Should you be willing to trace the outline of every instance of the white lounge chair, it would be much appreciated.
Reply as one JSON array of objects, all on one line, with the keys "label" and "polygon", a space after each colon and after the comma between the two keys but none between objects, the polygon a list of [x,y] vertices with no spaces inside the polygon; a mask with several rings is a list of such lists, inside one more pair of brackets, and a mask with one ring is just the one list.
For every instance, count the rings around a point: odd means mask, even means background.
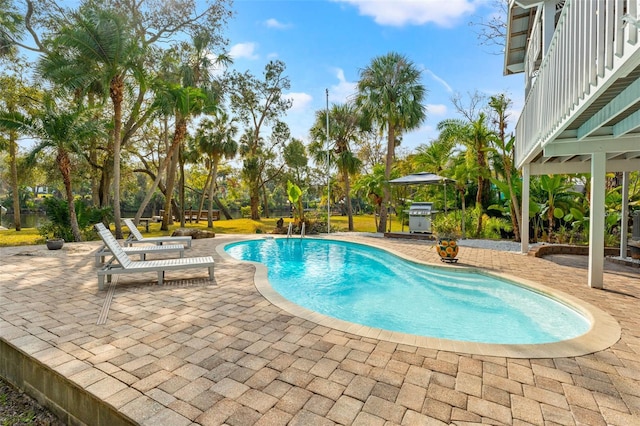
[{"label": "white lounge chair", "polygon": [[214,268],[214,260],[211,256],[201,257],[168,259],[141,261],[132,261],[115,239],[109,230],[105,229],[98,232],[112,254],[113,258],[102,268],[97,271],[98,278],[99,290],[104,290],[104,278],[107,277],[107,282],[111,282],[112,275],[117,274],[129,274],[136,273],[157,272],[158,276],[158,284],[162,286],[164,278],[164,272],[168,270],[188,269],[206,267],[209,272],[209,279],[213,280]]},{"label": "white lounge chair", "polygon": [[[122,247],[123,251],[128,255],[132,255],[135,254],[140,256],[140,260],[146,260],[146,254],[155,253],[178,252],[180,258],[184,257],[184,246],[180,244],[174,245],[141,245],[133,247]],[[95,266],[101,266],[105,261],[106,256],[113,256],[113,255],[105,243],[95,254]],[[94,225],[96,231],[108,230],[101,222]]]},{"label": "white lounge chair", "polygon": [[147,238],[142,235],[131,219],[122,219],[130,232],[129,237],[124,241],[125,246],[130,246],[134,243],[149,243],[158,245],[162,245],[164,243],[181,243],[186,244],[187,247],[191,247],[192,236],[174,236],[152,237]]}]

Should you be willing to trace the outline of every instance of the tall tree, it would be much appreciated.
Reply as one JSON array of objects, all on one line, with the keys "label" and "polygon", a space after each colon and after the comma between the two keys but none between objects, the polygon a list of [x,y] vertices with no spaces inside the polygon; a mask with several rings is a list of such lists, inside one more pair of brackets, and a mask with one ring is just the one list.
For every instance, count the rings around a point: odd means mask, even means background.
[{"label": "tall tree", "polygon": [[[440,138],[446,140],[466,146],[466,157],[468,164],[467,169],[475,171],[477,183],[476,206],[481,209],[481,213],[488,207],[490,184],[486,157],[486,153],[489,142],[496,135],[486,126],[486,114],[480,113],[477,119],[471,122],[459,119],[447,119],[440,122],[437,127],[440,132]],[[483,222],[482,214],[479,215],[476,230],[476,235],[482,235]]]},{"label": "tall tree", "polygon": [[248,72],[242,73],[235,72],[231,75],[229,92],[232,110],[247,127],[241,140],[242,146],[240,151],[243,158],[243,174],[248,181],[250,196],[251,216],[252,220],[260,220],[259,207],[260,190],[264,182],[261,178],[260,151],[265,142],[261,134],[266,125],[275,129],[280,122],[279,118],[292,106],[292,101],[284,95],[284,91],[290,89],[290,82],[288,77],[284,75],[285,65],[282,61],[271,61],[265,66],[264,77],[260,80]]},{"label": "tall tree", "polygon": [[[361,169],[362,163],[352,150],[351,144],[357,141],[361,127],[361,116],[354,104],[346,103],[344,104],[334,104],[329,111],[329,140],[333,141],[333,147],[327,147],[332,155],[333,161],[337,166],[344,186],[345,202],[348,218],[348,231],[354,231],[351,197],[351,186],[350,177]],[[314,155],[316,163],[326,165],[327,157],[327,152],[324,148],[326,144],[327,118],[327,111],[320,110],[316,112],[316,120],[310,132],[313,141],[309,149]]]},{"label": "tall tree", "polygon": [[[421,72],[407,57],[394,52],[374,58],[367,68],[361,70],[356,99],[356,103],[366,117],[381,131],[386,130],[387,134],[387,147],[385,173],[385,180],[389,180],[394,159],[396,145],[402,133],[418,128],[426,117],[426,108],[423,104],[426,94],[426,88],[420,83]],[[388,185],[385,185],[383,195],[378,232],[385,232],[387,219],[387,207],[390,201],[390,191]]]},{"label": "tall tree", "polygon": [[234,139],[238,129],[234,122],[225,111],[221,110],[213,120],[206,119],[201,122],[195,136],[195,141],[199,151],[208,157],[208,165],[209,173],[208,180],[209,184],[208,191],[208,198],[209,202],[207,215],[208,227],[213,228],[213,218],[212,214],[213,206],[213,202],[217,188],[217,175],[219,163],[223,158],[230,159],[234,158],[238,151],[238,144]]},{"label": "tall tree", "polygon": [[49,97],[44,100],[42,110],[30,117],[17,113],[5,113],[0,116],[0,127],[16,130],[35,138],[38,142],[29,155],[32,161],[39,152],[48,149],[53,149],[56,154],[56,164],[61,174],[65,189],[65,197],[68,204],[71,227],[75,241],[82,241],[82,236],[77,221],[72,184],[73,168],[71,153],[77,153],[82,151],[80,144],[87,136],[100,130],[82,109],[66,109],[58,107],[53,99]]},{"label": "tall tree", "polygon": [[[58,48],[66,47],[73,56],[67,61],[72,64],[91,64],[92,73],[87,73],[87,67],[83,66],[83,72],[75,74],[73,80],[66,81],[68,85],[82,89],[94,84],[96,79],[102,82],[101,86],[106,89],[113,108],[113,127],[111,143],[111,151],[113,155],[113,202],[116,237],[122,239],[120,196],[120,178],[123,113],[123,105],[125,98],[125,83],[128,76],[142,76],[142,62],[144,50],[138,40],[134,37],[123,16],[110,10],[85,8],[74,14],[74,25],[63,28],[57,37],[55,42]],[[61,51],[57,50],[48,55],[60,58]]]},{"label": "tall tree", "polygon": [[[187,135],[187,125],[191,117],[196,116],[207,110],[214,110],[217,106],[213,100],[200,90],[192,87],[186,87],[176,84],[166,83],[161,85],[157,101],[159,105],[159,109],[165,113],[173,115],[174,119],[174,132],[171,144],[167,152],[167,158],[178,155],[179,149]],[[167,176],[165,200],[165,212],[161,228],[163,230],[168,230],[169,220],[172,214],[172,195],[175,183],[175,168],[170,167]],[[173,165],[178,164],[174,160]]]},{"label": "tall tree", "polygon": [[[10,114],[20,113],[27,114],[34,113],[35,106],[34,102],[41,96],[36,87],[31,87],[24,82],[17,74],[11,75],[4,74],[0,76],[0,85],[3,89],[0,93],[0,109]],[[18,173],[18,134],[17,130],[9,128],[5,130],[7,138],[10,168],[10,181],[12,192],[14,216],[14,227],[16,231],[21,231],[21,222]]]},{"label": "tall tree", "polygon": [[520,241],[520,228],[519,224],[522,223],[520,208],[520,202],[517,196],[514,180],[518,178],[518,172],[515,166],[515,162],[514,157],[515,153],[514,149],[515,137],[506,135],[508,111],[512,101],[503,94],[490,96],[489,106],[494,110],[495,117],[494,121],[497,127],[497,136],[494,140],[495,150],[498,154],[501,161],[504,175],[509,190],[511,217],[516,241]]}]

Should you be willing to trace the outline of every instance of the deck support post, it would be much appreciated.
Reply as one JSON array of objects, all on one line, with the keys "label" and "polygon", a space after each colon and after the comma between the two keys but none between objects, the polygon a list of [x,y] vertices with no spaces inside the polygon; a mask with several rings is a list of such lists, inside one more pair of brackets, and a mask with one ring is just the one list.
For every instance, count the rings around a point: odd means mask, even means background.
[{"label": "deck support post", "polygon": [[605,204],[605,185],[606,153],[602,152],[597,152],[592,154],[591,163],[591,185],[590,208],[589,253],[588,284],[592,288],[603,288],[604,250]]},{"label": "deck support post", "polygon": [[530,163],[525,163],[522,168],[522,197],[520,233],[521,239],[521,253],[527,254],[529,249],[529,227],[530,221],[529,214],[530,192]]}]

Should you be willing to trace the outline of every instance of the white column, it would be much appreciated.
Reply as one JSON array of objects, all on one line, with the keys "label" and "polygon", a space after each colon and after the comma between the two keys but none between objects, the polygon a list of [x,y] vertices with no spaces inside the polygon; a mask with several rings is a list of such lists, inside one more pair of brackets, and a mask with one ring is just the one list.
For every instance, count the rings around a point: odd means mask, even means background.
[{"label": "white column", "polygon": [[591,194],[589,244],[589,258],[588,281],[589,286],[593,288],[603,288],[604,250],[605,200],[605,182],[606,154],[601,152],[592,154],[591,163]]},{"label": "white column", "polygon": [[523,177],[522,184],[522,194],[521,217],[520,231],[521,241],[521,253],[527,254],[529,249],[529,213],[530,191],[530,163],[525,163],[522,168],[522,173]]},{"label": "white column", "polygon": [[620,230],[621,234],[620,249],[620,257],[623,258],[627,257],[628,230],[629,202],[628,204],[629,196],[629,172],[623,172],[622,195],[621,218],[621,226]]}]

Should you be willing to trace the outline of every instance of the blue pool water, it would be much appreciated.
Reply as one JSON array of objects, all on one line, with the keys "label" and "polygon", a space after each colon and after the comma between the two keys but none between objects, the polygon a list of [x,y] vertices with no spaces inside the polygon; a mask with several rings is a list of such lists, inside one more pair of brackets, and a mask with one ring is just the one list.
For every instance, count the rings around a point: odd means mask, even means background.
[{"label": "blue pool water", "polygon": [[[339,319],[373,327],[423,336],[477,342],[511,344],[534,344],[554,342],[576,337],[588,331],[591,324],[582,315],[565,305],[526,288],[486,275],[450,269],[428,267],[409,262],[382,250],[354,243],[312,239],[267,239],[234,243],[225,247],[226,252],[235,259],[259,262],[267,265],[269,282],[274,289],[287,299],[308,309]],[[417,246],[416,250],[428,250],[433,248]]]}]

